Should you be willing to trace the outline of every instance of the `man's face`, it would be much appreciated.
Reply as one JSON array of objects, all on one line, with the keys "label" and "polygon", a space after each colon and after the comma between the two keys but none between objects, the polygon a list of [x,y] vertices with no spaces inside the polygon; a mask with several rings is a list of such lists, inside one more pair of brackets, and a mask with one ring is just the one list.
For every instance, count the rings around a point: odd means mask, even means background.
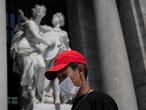
[{"label": "man's face", "polygon": [[57,78],[59,79],[59,83],[60,83],[69,76],[72,81],[73,82],[75,86],[80,86],[81,82],[79,72],[77,68],[74,70],[69,66],[67,66],[67,67],[63,69],[58,72],[57,73]]}]

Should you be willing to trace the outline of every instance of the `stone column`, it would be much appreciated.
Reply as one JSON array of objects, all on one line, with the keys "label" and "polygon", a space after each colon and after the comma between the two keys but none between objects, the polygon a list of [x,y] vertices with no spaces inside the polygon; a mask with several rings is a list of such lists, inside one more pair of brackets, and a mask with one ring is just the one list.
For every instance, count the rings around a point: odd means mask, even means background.
[{"label": "stone column", "polygon": [[115,0],[94,0],[94,4],[96,17],[97,29],[97,39],[99,51],[99,62],[102,78],[104,91],[114,98],[118,105],[119,109],[120,110],[138,110],[135,94],[132,80],[131,73],[128,60],[125,44],[122,31],[120,22],[117,8]]},{"label": "stone column", "polygon": [[6,43],[7,45],[6,40],[6,10],[5,6],[6,8],[5,0],[0,0],[0,110],[7,110],[7,60],[6,47]]},{"label": "stone column", "polygon": [[100,89],[101,89],[101,80],[98,70],[99,72],[97,56],[98,52],[94,50],[97,50],[96,41],[96,35],[95,22],[94,9],[93,5],[92,0],[66,0],[68,16],[69,32],[70,41],[72,49],[74,49],[80,51],[85,57],[88,63],[88,80],[91,87],[97,90]]}]

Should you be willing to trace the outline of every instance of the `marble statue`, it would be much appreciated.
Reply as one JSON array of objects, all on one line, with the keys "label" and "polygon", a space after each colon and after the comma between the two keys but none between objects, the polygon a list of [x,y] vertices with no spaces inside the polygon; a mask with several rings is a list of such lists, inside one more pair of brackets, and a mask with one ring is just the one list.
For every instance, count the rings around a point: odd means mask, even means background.
[{"label": "marble statue", "polygon": [[47,69],[51,67],[54,61],[54,58],[61,52],[65,50],[70,50],[69,44],[69,40],[67,32],[61,29],[62,26],[64,26],[64,17],[61,13],[57,13],[53,15],[52,21],[53,27],[45,25],[40,25],[41,21],[44,17],[46,14],[46,10],[45,6],[41,5],[35,5],[35,6],[32,10],[32,14],[33,16],[29,19],[24,15],[23,11],[19,9],[18,12],[21,19],[21,23],[17,24],[14,30],[16,32],[12,40],[11,45],[11,49],[10,49],[12,57],[14,61],[13,67],[13,71],[19,74],[20,74],[21,78],[20,85],[21,85],[20,110],[32,110],[34,104],[43,103],[41,104],[48,103],[54,104],[57,109],[59,108],[61,103],[62,103],[61,97],[61,93],[60,89],[58,85],[58,79],[52,80],[54,81],[49,81],[44,77],[44,73]]},{"label": "marble statue", "polygon": [[[53,15],[52,22],[53,26],[52,30],[46,33],[45,34],[44,39],[45,37],[46,41],[51,41],[53,42],[54,40],[55,44],[54,47],[49,47],[45,50],[44,54],[44,58],[46,65],[47,69],[51,67],[54,61],[54,58],[61,52],[65,50],[70,50],[69,44],[69,40],[67,32],[61,29],[62,26],[64,26],[64,17],[61,13],[57,13]],[[52,96],[51,92],[53,89],[54,97],[54,102],[56,105],[57,106],[61,103],[60,96],[61,94],[60,89],[58,85],[58,79],[56,79],[52,81],[50,81],[46,79],[45,82],[44,87],[44,91],[42,97],[42,103],[46,102],[45,101],[46,94],[47,95],[51,97]],[[52,100],[51,98],[50,100]]]},{"label": "marble statue", "polygon": [[44,25],[45,26],[40,25],[41,20],[42,20],[46,13],[46,8],[42,5],[35,5],[35,6],[32,10],[32,12],[33,16],[29,19],[23,15],[25,14],[20,10],[18,10],[21,20],[21,23],[18,24],[15,29],[16,33],[13,38],[11,44],[11,54],[14,60],[14,64],[13,69],[16,73],[19,73],[21,77],[21,81],[20,84],[22,88],[22,92],[21,96],[22,100],[21,109],[24,110],[31,110],[32,108],[32,104],[37,103],[39,103],[39,100],[41,97],[39,93],[39,91],[37,91],[37,82],[40,74],[44,73],[44,72],[46,69],[46,67],[43,56],[44,49],[49,46],[49,47],[53,46],[53,44],[46,42],[46,41],[43,37],[44,33],[50,31],[51,27]]}]

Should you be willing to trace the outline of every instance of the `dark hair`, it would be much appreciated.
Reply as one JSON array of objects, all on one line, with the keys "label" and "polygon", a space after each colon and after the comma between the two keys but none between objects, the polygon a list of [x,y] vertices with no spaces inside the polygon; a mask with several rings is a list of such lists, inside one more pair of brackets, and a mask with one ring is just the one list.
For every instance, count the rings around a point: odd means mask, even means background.
[{"label": "dark hair", "polygon": [[[74,71],[76,69],[79,64],[80,63],[70,63],[69,65]],[[82,64],[84,65],[84,71],[85,79],[87,79],[88,70],[86,65]]]}]

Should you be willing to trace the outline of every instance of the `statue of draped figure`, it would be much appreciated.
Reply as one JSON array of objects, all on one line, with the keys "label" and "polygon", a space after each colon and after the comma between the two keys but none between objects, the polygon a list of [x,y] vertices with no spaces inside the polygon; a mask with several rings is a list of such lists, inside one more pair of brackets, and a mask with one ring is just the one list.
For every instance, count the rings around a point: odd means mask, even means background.
[{"label": "statue of draped figure", "polygon": [[55,13],[53,16],[52,21],[53,27],[45,25],[40,25],[41,21],[44,17],[46,14],[46,10],[45,6],[41,5],[35,5],[35,6],[32,10],[32,15],[33,15],[29,20],[28,18],[24,16],[24,14],[22,10],[18,10],[19,15],[21,19],[20,23],[16,25],[15,29],[15,34],[11,42],[11,47],[10,51],[14,62],[13,63],[13,71],[21,76],[20,85],[21,89],[20,104],[20,110],[32,110],[33,108],[33,104],[42,103],[54,103],[57,109],[58,108],[59,108],[61,103],[64,103],[61,99],[61,93],[60,89],[58,85],[58,79],[56,79],[52,81],[47,80],[44,75],[45,71],[52,66],[55,57],[61,52],[65,50],[70,50],[69,43],[68,33],[60,28],[64,25],[64,16],[60,13]]}]

